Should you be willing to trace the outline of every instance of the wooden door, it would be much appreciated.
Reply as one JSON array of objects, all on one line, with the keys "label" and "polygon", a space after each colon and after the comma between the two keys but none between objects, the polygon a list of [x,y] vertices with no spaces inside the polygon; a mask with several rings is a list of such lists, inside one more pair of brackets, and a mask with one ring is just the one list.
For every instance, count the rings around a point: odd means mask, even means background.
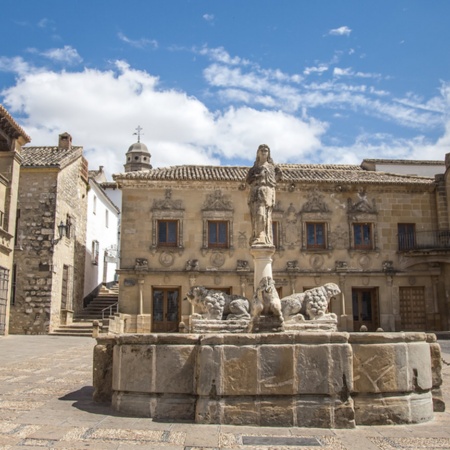
[{"label": "wooden door", "polygon": [[180,320],[180,310],[181,306],[180,297],[180,288],[153,288],[153,300],[152,323],[152,332],[178,332],[178,328]]},{"label": "wooden door", "polygon": [[399,295],[400,305],[401,327],[401,331],[426,331],[426,315],[425,292],[424,287],[400,287]]}]

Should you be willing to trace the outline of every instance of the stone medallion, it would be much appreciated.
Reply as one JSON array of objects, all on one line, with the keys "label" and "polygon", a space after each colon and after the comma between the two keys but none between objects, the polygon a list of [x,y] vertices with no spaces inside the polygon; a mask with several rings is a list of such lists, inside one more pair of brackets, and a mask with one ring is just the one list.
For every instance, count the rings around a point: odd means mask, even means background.
[{"label": "stone medallion", "polygon": [[210,260],[211,264],[215,267],[221,267],[225,262],[225,256],[223,253],[217,252],[212,254]]},{"label": "stone medallion", "polygon": [[310,257],[310,263],[311,267],[317,270],[321,268],[322,267],[324,263],[324,259],[322,255],[314,255]]},{"label": "stone medallion", "polygon": [[174,258],[174,254],[168,251],[163,251],[165,252],[162,252],[159,258],[159,261],[161,265],[165,267],[169,267],[173,265],[175,257]]}]

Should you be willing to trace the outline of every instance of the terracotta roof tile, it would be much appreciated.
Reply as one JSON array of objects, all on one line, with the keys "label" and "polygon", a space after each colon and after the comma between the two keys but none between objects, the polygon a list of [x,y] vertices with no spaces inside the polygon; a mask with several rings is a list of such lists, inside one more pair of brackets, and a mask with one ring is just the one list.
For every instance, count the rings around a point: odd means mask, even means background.
[{"label": "terracotta roof tile", "polygon": [[23,160],[22,163],[22,167],[57,167],[62,168],[69,164],[82,155],[83,146],[72,146],[70,150],[60,148],[56,146],[51,147],[24,147],[22,153]]},{"label": "terracotta roof tile", "polygon": [[[20,125],[17,124],[17,123],[9,113],[4,106],[0,104],[0,122],[2,119],[6,121],[11,129],[15,130],[16,134],[22,136],[27,143],[31,141],[31,139],[23,129]],[[14,136],[15,138],[18,136]]]},{"label": "terracotta roof tile", "polygon": [[[283,180],[290,182],[356,183],[381,184],[421,184],[430,185],[434,184],[434,178],[406,175],[399,175],[390,173],[366,171],[357,165],[297,164],[278,164],[283,172]],[[244,182],[248,171],[249,167],[184,165],[153,169],[148,171],[138,171],[112,175],[115,181],[128,180],[149,180],[154,181],[158,180],[171,181],[235,181]]]}]

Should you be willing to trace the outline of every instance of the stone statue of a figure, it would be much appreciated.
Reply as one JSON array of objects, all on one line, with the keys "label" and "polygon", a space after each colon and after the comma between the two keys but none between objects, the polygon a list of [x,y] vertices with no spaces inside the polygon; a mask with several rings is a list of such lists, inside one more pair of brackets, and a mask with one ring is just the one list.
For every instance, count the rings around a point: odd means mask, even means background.
[{"label": "stone statue of a figure", "polygon": [[250,242],[250,246],[273,246],[272,219],[272,211],[275,204],[275,189],[277,181],[281,180],[282,174],[281,169],[275,165],[270,155],[270,149],[267,145],[263,144],[258,147],[255,163],[249,171],[247,175],[246,182],[250,187],[250,193],[248,199],[248,203],[251,215],[252,231]]}]

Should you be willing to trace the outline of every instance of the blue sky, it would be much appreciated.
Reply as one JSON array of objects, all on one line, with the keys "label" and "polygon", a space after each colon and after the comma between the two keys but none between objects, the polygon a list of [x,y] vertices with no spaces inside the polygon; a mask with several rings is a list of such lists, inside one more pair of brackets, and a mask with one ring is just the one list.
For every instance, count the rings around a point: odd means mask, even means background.
[{"label": "blue sky", "polygon": [[142,140],[151,151],[153,167],[180,164],[252,164],[258,144],[267,143],[276,162],[321,163],[360,163],[363,158],[442,159],[450,149],[450,26],[450,1],[378,0],[322,0],[134,1],[101,0],[51,1],[2,0],[4,15],[0,29],[0,100],[32,138],[32,145],[56,145],[58,133],[69,131],[75,145],[83,145],[92,170],[103,164],[109,173],[122,172],[126,149],[137,139],[132,133],[139,124],[143,129]]}]

